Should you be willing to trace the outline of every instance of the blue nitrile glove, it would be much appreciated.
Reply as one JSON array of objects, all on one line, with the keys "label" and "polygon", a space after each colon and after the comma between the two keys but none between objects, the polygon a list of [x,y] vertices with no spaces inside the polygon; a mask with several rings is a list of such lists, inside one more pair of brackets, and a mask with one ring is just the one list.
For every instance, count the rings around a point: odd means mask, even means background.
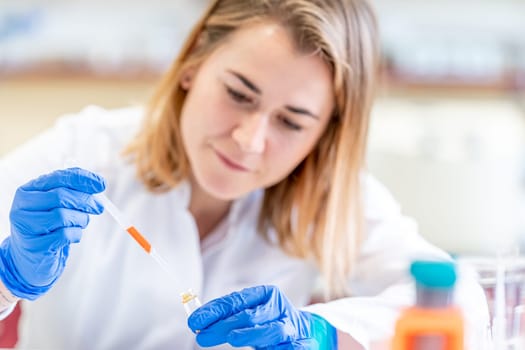
[{"label": "blue nitrile glove", "polygon": [[227,343],[236,347],[249,346],[260,349],[337,349],[337,334],[335,328],[321,317],[295,308],[278,288],[274,286],[259,286],[245,289],[211,301],[202,306],[193,312],[188,319],[188,325],[193,332],[197,333],[196,340],[200,346],[207,347]]},{"label": "blue nitrile glove", "polygon": [[72,169],[60,170],[38,177],[17,189],[10,212],[11,230],[11,235],[5,239],[0,247],[0,277],[7,288],[17,297],[34,300],[51,288],[63,271],[69,251],[69,245],[80,241],[83,228],[87,227],[89,220],[89,214],[101,214],[104,208],[96,202],[92,194],[105,190],[105,184],[102,178],[88,171],[77,168]]}]

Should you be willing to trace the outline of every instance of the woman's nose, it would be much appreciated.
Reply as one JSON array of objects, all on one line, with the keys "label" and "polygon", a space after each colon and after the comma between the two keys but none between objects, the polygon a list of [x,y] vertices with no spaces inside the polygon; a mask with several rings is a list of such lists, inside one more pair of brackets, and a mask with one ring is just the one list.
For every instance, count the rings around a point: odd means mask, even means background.
[{"label": "woman's nose", "polygon": [[268,116],[257,114],[253,114],[243,119],[239,125],[232,131],[232,137],[237,143],[243,152],[254,153],[262,153],[265,148],[268,125]]}]

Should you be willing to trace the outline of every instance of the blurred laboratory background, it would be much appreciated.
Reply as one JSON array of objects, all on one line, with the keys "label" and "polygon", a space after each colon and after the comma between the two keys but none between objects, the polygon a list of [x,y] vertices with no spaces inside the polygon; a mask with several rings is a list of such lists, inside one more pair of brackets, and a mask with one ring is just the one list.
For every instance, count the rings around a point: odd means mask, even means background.
[{"label": "blurred laboratory background", "polygon": [[[450,0],[430,1],[408,0],[372,0],[378,11],[382,34],[383,60],[381,83],[373,113],[367,166],[392,192],[402,205],[402,211],[418,221],[421,233],[433,243],[456,255],[495,255],[502,251],[519,250],[525,240],[525,38],[525,0]],[[98,0],[43,0],[25,1],[0,0],[0,156],[52,124],[58,116],[78,111],[86,105],[95,104],[110,108],[142,103],[147,99],[153,85],[174,57],[190,27],[206,4],[207,0],[152,0],[148,1]]]}]

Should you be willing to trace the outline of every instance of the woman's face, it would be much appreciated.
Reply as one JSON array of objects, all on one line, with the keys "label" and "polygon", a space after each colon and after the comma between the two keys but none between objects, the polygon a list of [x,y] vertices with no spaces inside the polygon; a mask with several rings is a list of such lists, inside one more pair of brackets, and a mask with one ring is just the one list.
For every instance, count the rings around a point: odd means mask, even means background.
[{"label": "woman's face", "polygon": [[195,181],[208,194],[218,199],[231,200],[258,188],[265,188],[281,181],[305,158],[314,147],[325,129],[334,107],[334,96],[329,66],[319,56],[301,54],[295,48],[288,33],[280,25],[272,23],[261,23],[237,31],[195,70],[187,73],[182,85],[188,92],[181,114],[182,138]]}]

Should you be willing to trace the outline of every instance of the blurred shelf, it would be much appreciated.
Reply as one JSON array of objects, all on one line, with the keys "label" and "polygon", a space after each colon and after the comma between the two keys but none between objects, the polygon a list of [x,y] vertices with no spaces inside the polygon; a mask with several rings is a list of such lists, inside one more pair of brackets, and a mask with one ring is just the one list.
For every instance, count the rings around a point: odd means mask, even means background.
[{"label": "blurred shelf", "polygon": [[380,85],[382,94],[425,95],[445,96],[454,97],[493,97],[516,96],[525,94],[525,73],[519,73],[507,74],[501,77],[484,79],[453,76],[433,77],[404,74],[400,74],[394,71],[384,70],[381,75],[381,81]]},{"label": "blurred shelf", "polygon": [[0,80],[10,79],[10,80],[61,79],[74,80],[72,79],[91,80],[133,81],[150,81],[154,80],[160,76],[162,72],[154,71],[145,65],[138,63],[131,63],[121,67],[104,69],[98,68],[82,63],[52,62],[46,62],[37,66],[12,68],[0,67]]}]

